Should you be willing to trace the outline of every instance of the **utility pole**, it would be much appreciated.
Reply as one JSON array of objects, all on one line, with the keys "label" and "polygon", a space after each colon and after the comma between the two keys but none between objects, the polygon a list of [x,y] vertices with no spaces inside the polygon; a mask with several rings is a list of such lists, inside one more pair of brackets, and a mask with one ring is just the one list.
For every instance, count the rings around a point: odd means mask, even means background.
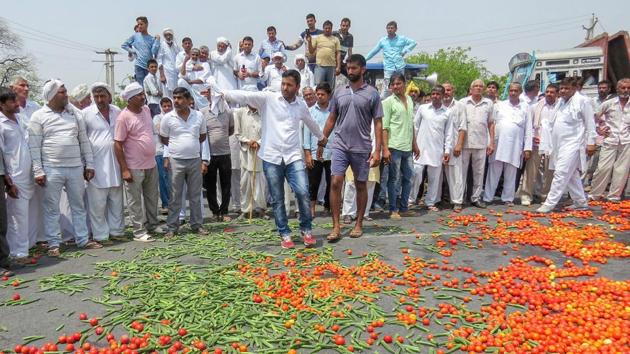
[{"label": "utility pole", "polygon": [[119,61],[114,60],[114,56],[119,53],[110,49],[106,49],[103,51],[96,51],[97,54],[105,55],[105,61],[92,61],[95,62],[103,62],[105,67],[106,73],[106,82],[113,91],[114,95],[116,91],[115,79],[114,74],[114,63]]},{"label": "utility pole", "polygon": [[598,19],[592,12],[592,16],[590,20],[590,24],[588,27],[582,26],[585,31],[586,31],[586,35],[585,40],[588,41],[592,39],[593,38],[594,28],[598,21]]}]

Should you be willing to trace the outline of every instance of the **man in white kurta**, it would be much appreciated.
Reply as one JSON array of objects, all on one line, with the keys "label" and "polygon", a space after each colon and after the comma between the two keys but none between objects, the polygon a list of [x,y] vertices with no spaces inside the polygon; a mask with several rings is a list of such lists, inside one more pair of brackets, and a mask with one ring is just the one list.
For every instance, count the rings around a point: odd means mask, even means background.
[{"label": "man in white kurta", "polygon": [[123,200],[122,179],[119,165],[116,158],[114,148],[114,134],[117,117],[120,113],[120,109],[111,103],[112,99],[111,90],[106,83],[94,83],[91,88],[92,95],[94,104],[84,109],[83,114],[86,126],[86,132],[91,145],[95,161],[95,177],[87,183],[87,191],[90,221],[94,240],[104,243],[109,243],[109,237],[121,237],[124,233]]},{"label": "man in white kurta", "polygon": [[416,114],[415,122],[419,122],[416,141],[418,141],[420,152],[420,157],[414,161],[415,167],[417,174],[414,178],[414,182],[411,196],[417,196],[419,189],[419,184],[422,179],[422,172],[425,166],[427,167],[428,183],[427,194],[426,192],[425,203],[430,211],[437,211],[435,204],[439,201],[438,192],[441,181],[442,165],[448,163],[453,145],[453,124],[451,116],[451,112],[447,107],[443,105],[444,87],[439,84],[432,88],[431,97],[432,103],[420,106]]},{"label": "man in white kurta", "polygon": [[18,263],[26,263],[30,247],[34,246],[40,231],[41,208],[40,199],[34,198],[35,190],[35,185],[31,170],[32,165],[28,142],[28,137],[25,124],[26,117],[18,113],[20,109],[16,96],[12,91],[3,88],[0,92],[0,159],[4,159],[7,192],[7,218],[8,222],[6,235],[11,257]]},{"label": "man in white kurta", "polygon": [[451,113],[452,125],[452,152],[448,162],[445,166],[445,172],[449,189],[449,195],[455,211],[461,211],[464,199],[464,183],[462,165],[462,154],[464,143],[466,138],[467,124],[466,111],[464,105],[453,98],[455,87],[449,83],[444,83],[445,92],[443,102],[444,106],[448,108]]},{"label": "man in white kurta", "polygon": [[254,211],[263,218],[266,207],[266,188],[264,175],[262,167],[262,160],[257,156],[257,152],[260,147],[261,139],[261,118],[258,110],[249,106],[234,109],[234,121],[235,129],[234,134],[240,145],[240,199],[241,211],[244,216],[249,216],[250,211]]},{"label": "man in white kurta", "polygon": [[577,84],[572,78],[566,78],[560,84],[560,92],[561,100],[550,123],[551,129],[551,144],[550,169],[555,171],[550,190],[545,201],[537,211],[544,213],[552,211],[567,189],[574,203],[571,209],[589,209],[580,176],[580,171],[584,171],[587,166],[587,154],[592,155],[595,150],[595,142],[596,136],[592,105],[586,97],[576,94]]},{"label": "man in white kurta", "polygon": [[618,96],[603,103],[599,108],[598,115],[604,124],[603,132],[605,136],[601,149],[598,164],[592,182],[591,197],[596,200],[602,197],[609,182],[610,186],[607,199],[611,201],[619,201],[627,180],[630,169],[630,106],[629,102],[630,90],[630,79],[626,78],[618,81],[617,86]]},{"label": "man in white kurta", "polygon": [[494,123],[492,115],[493,103],[490,99],[482,97],[482,93],[485,85],[480,79],[472,81],[470,88],[471,95],[459,101],[465,106],[467,122],[467,135],[462,156],[462,163],[463,181],[466,183],[469,165],[472,165],[472,177],[473,181],[471,201],[474,205],[481,208],[485,208],[485,204],[481,199],[486,156],[491,154],[494,149]]},{"label": "man in white kurta", "polygon": [[484,199],[486,203],[492,202],[500,178],[503,173],[504,180],[501,200],[508,205],[512,205],[515,193],[515,182],[517,170],[520,166],[523,155],[526,160],[530,159],[532,146],[532,124],[527,103],[520,101],[519,96],[523,90],[519,83],[512,83],[509,87],[509,99],[495,104],[493,114],[495,125],[495,143],[496,149],[489,158],[488,172],[485,185]]},{"label": "man in white kurta", "polygon": [[211,69],[209,63],[199,61],[200,50],[194,47],[190,52],[190,59],[187,55],[184,59],[180,69],[178,84],[178,87],[184,87],[190,92],[194,99],[195,105],[198,110],[209,105],[207,98],[200,93],[206,89],[206,82],[211,76]]},{"label": "man in white kurta", "polygon": [[223,90],[232,90],[237,88],[236,78],[234,75],[234,63],[232,49],[228,40],[222,36],[217,39],[217,49],[212,51],[210,54],[209,60],[211,64],[214,78],[218,87]]},{"label": "man in white kurta", "polygon": [[159,77],[162,84],[162,90],[164,97],[172,98],[172,92],[177,86],[179,70],[176,65],[177,54],[181,51],[175,40],[173,30],[167,27],[163,32],[162,40],[156,59],[159,65]]}]

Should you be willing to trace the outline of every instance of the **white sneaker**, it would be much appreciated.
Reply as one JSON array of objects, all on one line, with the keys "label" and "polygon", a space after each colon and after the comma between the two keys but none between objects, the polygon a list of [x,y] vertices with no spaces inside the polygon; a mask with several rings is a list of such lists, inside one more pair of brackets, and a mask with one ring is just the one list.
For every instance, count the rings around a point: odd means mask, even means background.
[{"label": "white sneaker", "polygon": [[570,206],[569,206],[565,209],[572,211],[588,210],[589,208],[588,202],[586,201],[582,201],[584,202],[575,202]]},{"label": "white sneaker", "polygon": [[134,241],[149,243],[147,242],[153,242],[156,240],[153,238],[148,234],[144,234],[144,235],[138,237],[134,237]]},{"label": "white sneaker", "polygon": [[551,212],[554,208],[554,206],[551,206],[546,204],[542,204],[536,211],[536,212],[541,213],[546,213],[544,214]]}]

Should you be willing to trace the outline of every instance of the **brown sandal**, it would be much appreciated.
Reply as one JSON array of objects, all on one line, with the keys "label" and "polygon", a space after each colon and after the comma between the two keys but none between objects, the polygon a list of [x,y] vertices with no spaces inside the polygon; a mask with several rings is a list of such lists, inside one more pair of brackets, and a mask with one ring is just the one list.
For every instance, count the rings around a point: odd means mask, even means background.
[{"label": "brown sandal", "polygon": [[349,234],[350,237],[353,238],[358,238],[362,236],[364,231],[360,230],[353,229]]},{"label": "brown sandal", "polygon": [[327,237],[327,241],[331,242],[331,243],[339,241],[341,238],[341,233],[339,232],[332,231]]}]

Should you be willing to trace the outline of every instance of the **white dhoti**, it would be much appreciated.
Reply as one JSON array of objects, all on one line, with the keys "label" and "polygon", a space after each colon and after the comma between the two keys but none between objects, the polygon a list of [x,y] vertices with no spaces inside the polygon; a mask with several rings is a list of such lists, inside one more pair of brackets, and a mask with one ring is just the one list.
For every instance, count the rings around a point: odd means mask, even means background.
[{"label": "white dhoti", "polygon": [[423,172],[424,166],[418,164],[414,164],[414,168],[413,172],[412,183],[408,203],[411,205],[415,204],[421,186],[424,182],[423,177]]},{"label": "white dhoti", "polygon": [[243,201],[241,199],[241,180],[242,178],[240,169],[234,169],[234,167],[231,171],[231,196],[230,200],[231,210],[237,211],[241,209]]},{"label": "white dhoti", "polygon": [[464,174],[462,170],[462,160],[461,155],[458,157],[451,156],[451,159],[446,167],[446,175],[447,181],[449,188],[449,193],[451,200],[452,204],[463,204],[464,188],[464,182],[463,178]]},{"label": "white dhoti", "polygon": [[418,193],[423,182],[422,177],[422,171],[426,166],[427,170],[427,180],[428,182],[427,191],[424,198],[424,203],[428,206],[433,206],[440,201],[439,192],[442,181],[442,165],[436,166],[427,166],[414,164],[414,173],[413,182],[411,185],[410,203],[412,196],[414,201]]},{"label": "white dhoti", "polygon": [[89,208],[88,213],[92,229],[93,239],[97,241],[108,240],[110,235],[115,236],[122,236],[124,232],[123,203],[123,186],[106,188],[97,188],[92,183],[88,183],[86,191],[88,198],[88,202]]},{"label": "white dhoti", "polygon": [[482,194],[484,170],[486,158],[486,149],[463,149],[462,158],[462,175],[464,187],[464,192],[465,194],[468,169],[472,159],[472,166],[473,188],[471,198],[471,202],[478,202],[480,199]]},{"label": "white dhoti", "polygon": [[[354,181],[346,181],[344,189],[343,199],[342,216],[349,216],[356,219],[357,208],[356,193],[356,187]],[[368,181],[366,184],[367,190],[367,202],[364,217],[368,218],[371,204],[373,199],[376,182],[372,181]]]},{"label": "white dhoti", "polygon": [[43,220],[41,216],[41,198],[36,198],[33,192],[29,193],[25,193],[22,189],[18,187],[18,200],[7,196],[6,200],[7,210],[7,232],[6,236],[11,256],[17,258],[23,258],[28,256],[29,252],[29,248],[36,244],[37,238],[42,232],[43,228],[41,227]]},{"label": "white dhoti", "polygon": [[241,211],[244,213],[248,213],[252,210],[266,210],[266,199],[265,190],[266,183],[263,171],[257,171],[254,178],[254,172],[243,169],[240,175],[240,201]]},{"label": "white dhoti", "polygon": [[503,173],[503,186],[501,198],[502,202],[513,202],[515,194],[515,184],[517,169],[513,164],[500,161],[494,160],[489,163],[487,176],[484,191],[484,201],[488,203],[492,201],[501,176]]},{"label": "white dhoti", "polygon": [[586,201],[579,167],[581,164],[581,160],[579,154],[575,153],[571,161],[565,161],[562,165],[569,167],[554,170],[554,174],[550,189],[544,204],[553,207],[559,202],[564,193],[568,190],[570,198],[577,204],[584,204]]},{"label": "white dhoti", "polygon": [[591,194],[595,199],[603,196],[609,181],[610,187],[607,196],[608,200],[618,201],[620,200],[627,181],[630,170],[630,144],[618,144],[614,145],[605,143],[601,149],[598,165],[593,177],[592,184]]}]

